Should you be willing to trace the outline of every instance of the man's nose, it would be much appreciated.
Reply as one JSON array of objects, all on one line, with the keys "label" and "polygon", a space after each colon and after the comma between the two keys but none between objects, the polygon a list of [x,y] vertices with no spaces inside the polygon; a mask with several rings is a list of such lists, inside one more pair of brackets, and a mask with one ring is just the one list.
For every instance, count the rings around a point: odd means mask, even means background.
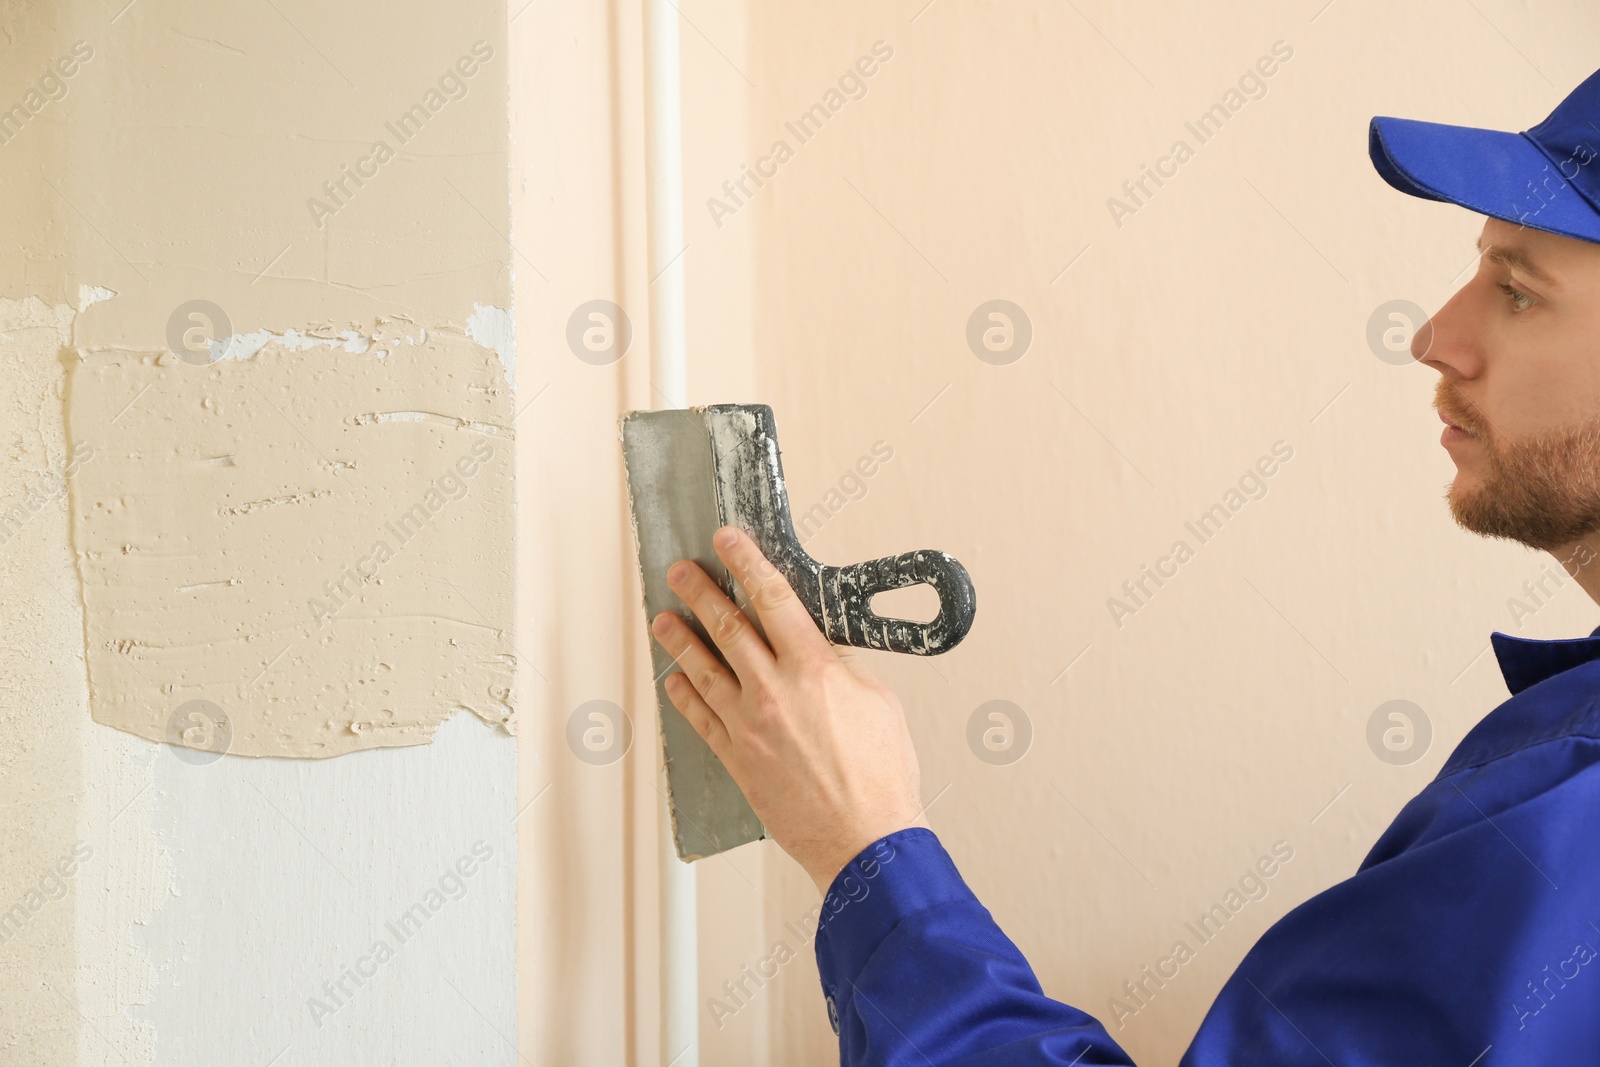
[{"label": "man's nose", "polygon": [[1411,341],[1410,350],[1415,360],[1443,374],[1452,373],[1454,377],[1471,378],[1480,373],[1482,360],[1478,330],[1472,313],[1470,285],[1458,291],[1417,330]]},{"label": "man's nose", "polygon": [[1419,362],[1426,362],[1430,353],[1435,337],[1434,317],[1429,317],[1416,331],[1411,341],[1410,350],[1413,359]]}]

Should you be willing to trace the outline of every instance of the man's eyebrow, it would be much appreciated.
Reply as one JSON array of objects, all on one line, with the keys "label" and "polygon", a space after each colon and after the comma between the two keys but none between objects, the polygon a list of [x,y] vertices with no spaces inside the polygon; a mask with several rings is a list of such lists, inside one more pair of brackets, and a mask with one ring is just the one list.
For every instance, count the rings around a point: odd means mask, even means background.
[{"label": "man's eyebrow", "polygon": [[1559,285],[1554,278],[1534,265],[1523,251],[1515,247],[1485,245],[1481,235],[1476,242],[1477,250],[1490,261],[1520,272],[1538,281],[1551,286]]}]

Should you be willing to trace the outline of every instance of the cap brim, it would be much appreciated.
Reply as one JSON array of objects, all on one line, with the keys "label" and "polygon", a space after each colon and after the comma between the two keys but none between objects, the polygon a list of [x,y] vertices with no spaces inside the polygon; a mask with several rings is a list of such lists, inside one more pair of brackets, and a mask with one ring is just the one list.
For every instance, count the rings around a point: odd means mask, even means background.
[{"label": "cap brim", "polygon": [[1600,214],[1562,177],[1542,151],[1523,134],[1379,116],[1372,119],[1369,129],[1369,154],[1380,175],[1394,187],[1413,196],[1456,204],[1478,213],[1524,226],[1592,242],[1600,242]]}]

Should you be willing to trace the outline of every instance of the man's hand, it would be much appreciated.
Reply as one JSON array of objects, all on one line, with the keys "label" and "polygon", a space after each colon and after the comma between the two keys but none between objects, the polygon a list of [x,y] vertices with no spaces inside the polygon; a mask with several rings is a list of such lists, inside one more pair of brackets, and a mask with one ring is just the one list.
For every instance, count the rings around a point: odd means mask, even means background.
[{"label": "man's hand", "polygon": [[749,596],[767,636],[767,642],[701,568],[691,561],[677,561],[667,574],[670,587],[690,607],[733,669],[731,674],[676,613],[663,612],[653,620],[652,631],[682,669],[664,680],[669,697],[724,764],[776,842],[805,868],[822,893],[856,853],[884,835],[913,826],[928,826],[921,810],[919,766],[898,696],[873,676],[857,650],[828,643],[788,583],[742,531],[724,526],[714,538],[717,555]]}]

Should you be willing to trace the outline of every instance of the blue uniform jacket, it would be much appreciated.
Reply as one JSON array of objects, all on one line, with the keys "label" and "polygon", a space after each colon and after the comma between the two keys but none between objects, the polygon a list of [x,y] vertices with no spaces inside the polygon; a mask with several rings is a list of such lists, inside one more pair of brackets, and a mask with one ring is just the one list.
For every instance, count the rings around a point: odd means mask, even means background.
[{"label": "blue uniform jacket", "polygon": [[[1352,876],[1298,906],[1267,930],[1224,985],[1183,1058],[1184,1066],[1384,1067],[1600,1064],[1600,632],[1585,638],[1546,641],[1492,633],[1491,641],[1511,696],[1466,734],[1432,782],[1403,808]],[[966,885],[934,833],[917,828],[895,832],[867,847],[839,873],[825,897],[815,947],[826,1005],[839,1036],[842,1065],[979,1065],[1082,1067],[1133,1063],[1094,1016],[1046,996],[1027,962]]]}]

